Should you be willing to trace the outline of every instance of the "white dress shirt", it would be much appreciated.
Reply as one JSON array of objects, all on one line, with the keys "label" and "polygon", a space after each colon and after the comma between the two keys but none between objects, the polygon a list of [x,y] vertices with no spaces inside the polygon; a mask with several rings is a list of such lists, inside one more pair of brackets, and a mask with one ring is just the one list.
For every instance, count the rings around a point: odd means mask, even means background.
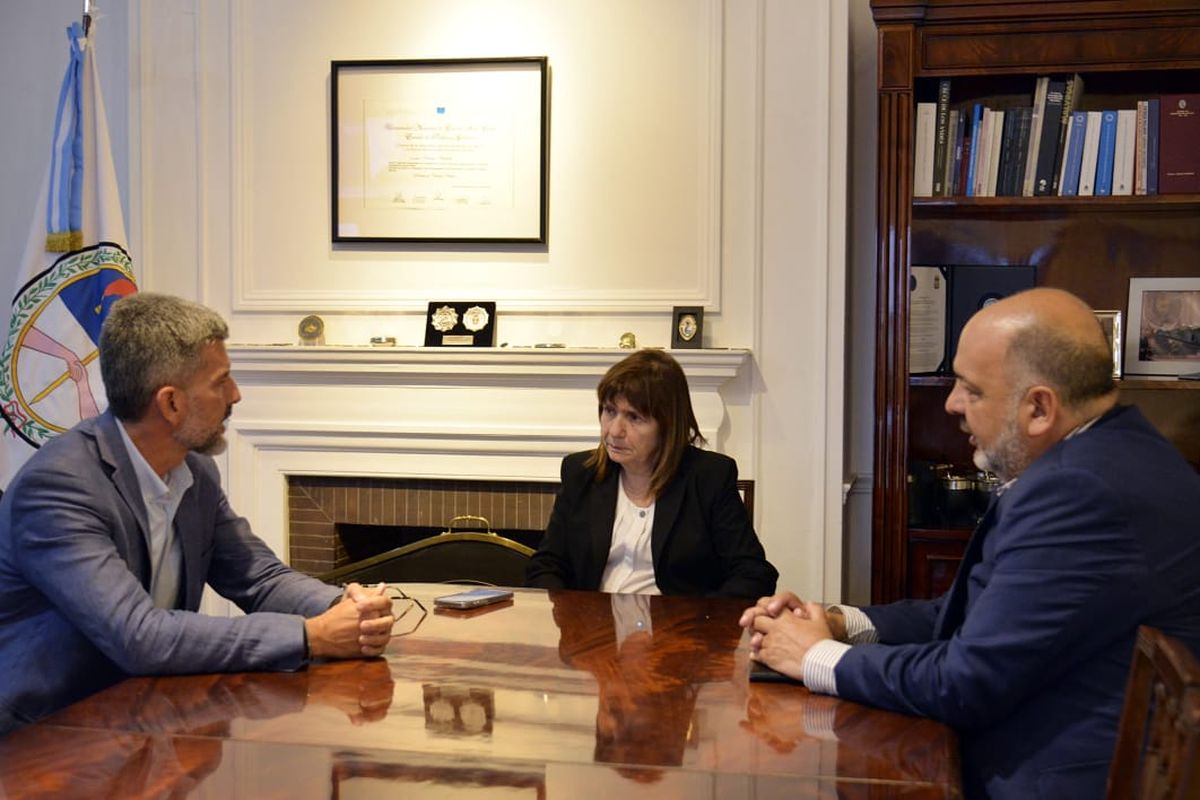
[{"label": "white dress shirt", "polygon": [[600,584],[600,591],[615,593],[661,594],[655,580],[651,541],[655,504],[642,508],[634,505],[626,494],[622,477],[617,494],[617,505],[608,560]]},{"label": "white dress shirt", "polygon": [[150,593],[156,608],[171,609],[177,607],[182,567],[182,550],[174,530],[174,518],[184,494],[193,484],[193,476],[185,460],[168,472],[165,481],[157,475],[131,440],[122,423],[118,421],[117,427],[133,465],[148,519],[148,541],[151,569]]}]

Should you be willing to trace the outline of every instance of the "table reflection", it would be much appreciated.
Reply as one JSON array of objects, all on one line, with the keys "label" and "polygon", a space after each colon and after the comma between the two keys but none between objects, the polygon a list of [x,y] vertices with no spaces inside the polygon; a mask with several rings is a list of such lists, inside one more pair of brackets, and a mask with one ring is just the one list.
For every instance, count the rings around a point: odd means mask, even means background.
[{"label": "table reflection", "polygon": [[735,800],[780,797],[954,797],[958,787],[954,735],[937,723],[809,694],[803,687],[747,683],[747,648],[737,620],[744,603],[734,600],[518,590],[512,603],[471,612],[441,613],[430,604],[447,586],[414,584],[403,588],[432,610],[406,635],[397,637],[383,659],[319,663],[297,673],[253,673],[129,679],[0,741],[0,797],[94,797],[289,798],[383,796],[570,798],[583,795],[640,798],[709,796]]},{"label": "table reflection", "polygon": [[694,708],[700,683],[728,679],[732,673],[731,655],[741,634],[735,620],[717,627],[719,632],[700,637],[681,636],[679,627],[687,623],[677,614],[668,614],[662,597],[643,595],[600,595],[596,597],[610,607],[597,609],[597,601],[583,602],[578,595],[551,594],[553,617],[560,630],[559,655],[565,664],[589,671],[596,678],[598,694],[594,761],[631,766],[621,772],[636,781],[651,782],[661,778],[661,771],[634,767],[681,766],[686,748],[697,737]]},{"label": "table reflection", "polygon": [[393,700],[394,682],[387,662],[383,659],[344,661],[298,672],[273,674],[265,681],[260,673],[220,674],[128,680],[107,689],[92,702],[77,704],[48,718],[46,723],[141,732],[158,732],[229,737],[232,722],[239,719],[264,720],[298,712],[313,706],[325,706],[342,712],[355,727],[385,719]]},{"label": "table reflection", "polygon": [[208,738],[205,725],[198,729],[199,737],[172,737],[87,731],[72,732],[72,748],[62,748],[64,731],[46,726],[29,726],[0,741],[0,763],[9,768],[19,765],[20,771],[0,773],[0,797],[35,799],[46,798],[187,797],[221,766],[224,741],[219,738]]}]

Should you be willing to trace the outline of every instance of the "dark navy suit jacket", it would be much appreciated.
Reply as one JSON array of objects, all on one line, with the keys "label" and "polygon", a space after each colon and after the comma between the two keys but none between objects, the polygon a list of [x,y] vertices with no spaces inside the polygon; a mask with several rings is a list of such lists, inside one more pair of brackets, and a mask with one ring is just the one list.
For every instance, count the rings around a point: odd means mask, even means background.
[{"label": "dark navy suit jacket", "polygon": [[[132,674],[198,673],[298,668],[304,664],[303,617],[318,615],[340,596],[339,590],[287,568],[228,506],[213,459],[191,453],[186,458],[195,480],[182,498],[174,522],[183,557],[179,610],[156,609],[147,591],[150,578],[146,512],[133,466],[112,415],[107,414],[85,421],[43,446],[19,472],[0,502],[0,732],[43,716]],[[235,619],[196,614],[205,582],[249,614]]]},{"label": "dark navy suit jacket", "polygon": [[1200,653],[1200,476],[1135,408],[1117,407],[1079,435],[1059,443],[1027,468],[990,509],[971,540],[951,591],[937,600],[904,602],[865,609],[886,644],[855,646],[844,655],[835,672],[838,695],[852,700],[944,721],[959,731],[967,797],[1004,798],[1102,798],[1138,625],[1156,626]]},{"label": "dark navy suit jacket", "polygon": [[[753,598],[773,594],[779,573],[769,564],[736,488],[737,468],[733,458],[688,446],[677,473],[656,501],[651,543],[656,582],[662,594],[718,595]],[[595,470],[583,466],[592,450],[564,457],[561,470],[562,483],[543,539],[526,572],[527,585],[551,589],[598,590],[611,547],[616,508],[620,468],[613,463],[602,482],[595,482]]]}]

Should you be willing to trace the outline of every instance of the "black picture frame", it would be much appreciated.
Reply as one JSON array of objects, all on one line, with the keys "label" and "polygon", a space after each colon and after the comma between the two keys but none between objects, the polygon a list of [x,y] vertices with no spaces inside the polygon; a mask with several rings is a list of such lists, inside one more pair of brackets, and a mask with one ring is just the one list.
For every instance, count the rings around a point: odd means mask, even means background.
[{"label": "black picture frame", "polygon": [[672,320],[671,349],[698,349],[702,347],[703,331],[703,307],[695,306],[676,307],[673,308]]},{"label": "black picture frame", "polygon": [[331,238],[334,243],[546,243],[548,220],[548,153],[549,89],[547,56],[405,60],[332,60],[330,84],[331,156]]},{"label": "black picture frame", "polygon": [[494,347],[497,304],[493,301],[434,301],[428,303],[425,328],[424,347]]}]

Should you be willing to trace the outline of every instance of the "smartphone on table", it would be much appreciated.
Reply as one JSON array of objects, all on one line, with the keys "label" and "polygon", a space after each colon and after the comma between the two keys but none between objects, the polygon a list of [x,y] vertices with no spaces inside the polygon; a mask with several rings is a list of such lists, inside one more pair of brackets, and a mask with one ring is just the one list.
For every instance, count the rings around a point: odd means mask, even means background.
[{"label": "smartphone on table", "polygon": [[480,588],[437,597],[434,600],[435,607],[454,609],[469,609],[493,604],[512,599],[514,593],[509,590],[490,588]]}]

